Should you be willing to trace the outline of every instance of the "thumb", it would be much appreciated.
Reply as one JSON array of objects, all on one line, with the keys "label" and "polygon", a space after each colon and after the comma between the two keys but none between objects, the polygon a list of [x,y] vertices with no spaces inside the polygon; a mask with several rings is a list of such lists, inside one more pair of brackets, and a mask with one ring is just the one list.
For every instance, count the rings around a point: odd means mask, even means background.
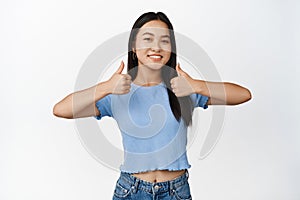
[{"label": "thumb", "polygon": [[122,60],[120,65],[118,69],[115,73],[120,74],[121,74],[124,68],[124,64],[123,60]]},{"label": "thumb", "polygon": [[185,75],[186,73],[180,68],[180,64],[178,63],[176,66],[176,70],[179,76]]}]

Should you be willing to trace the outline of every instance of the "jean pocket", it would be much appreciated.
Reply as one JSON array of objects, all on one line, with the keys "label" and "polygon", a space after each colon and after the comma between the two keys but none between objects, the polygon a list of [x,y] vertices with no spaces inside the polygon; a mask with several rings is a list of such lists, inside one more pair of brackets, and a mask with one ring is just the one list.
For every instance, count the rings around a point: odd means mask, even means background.
[{"label": "jean pocket", "polygon": [[119,198],[125,198],[129,196],[131,192],[131,184],[126,182],[127,181],[123,181],[119,179],[116,184],[115,186],[114,195]]},{"label": "jean pocket", "polygon": [[175,196],[177,200],[192,200],[190,189],[190,187],[188,181],[185,181],[185,183],[179,186],[175,187]]}]

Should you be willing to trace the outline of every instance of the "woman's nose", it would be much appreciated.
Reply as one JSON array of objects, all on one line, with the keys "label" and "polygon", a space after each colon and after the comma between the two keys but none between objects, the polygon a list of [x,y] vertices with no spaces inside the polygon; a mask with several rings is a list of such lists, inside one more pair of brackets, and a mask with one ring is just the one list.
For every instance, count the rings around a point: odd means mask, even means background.
[{"label": "woman's nose", "polygon": [[161,47],[158,40],[157,40],[153,41],[153,42],[151,46],[151,49],[155,51],[157,51],[161,50]]}]

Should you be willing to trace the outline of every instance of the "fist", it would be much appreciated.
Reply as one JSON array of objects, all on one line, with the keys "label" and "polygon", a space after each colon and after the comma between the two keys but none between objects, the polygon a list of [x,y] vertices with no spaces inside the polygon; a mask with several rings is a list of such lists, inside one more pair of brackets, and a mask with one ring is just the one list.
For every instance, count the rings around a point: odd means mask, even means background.
[{"label": "fist", "polygon": [[124,62],[122,61],[118,69],[112,76],[108,81],[111,88],[111,93],[114,94],[124,94],[129,93],[131,86],[131,76],[127,74],[122,74],[122,72],[124,68]]},{"label": "fist", "polygon": [[176,67],[176,70],[178,74],[178,76],[173,78],[170,80],[171,88],[174,94],[178,97],[188,96],[193,93],[195,93],[195,91],[193,87],[194,79],[192,78],[185,72],[181,69],[179,63],[178,63]]}]

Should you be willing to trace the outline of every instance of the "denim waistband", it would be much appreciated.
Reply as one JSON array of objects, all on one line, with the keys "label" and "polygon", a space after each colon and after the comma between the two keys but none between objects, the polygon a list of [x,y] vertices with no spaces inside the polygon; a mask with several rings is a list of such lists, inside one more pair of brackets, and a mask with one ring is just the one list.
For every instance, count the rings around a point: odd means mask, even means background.
[{"label": "denim waistband", "polygon": [[134,176],[130,173],[121,171],[120,179],[124,181],[125,181],[132,186],[131,189],[135,192],[139,189],[141,189],[148,192],[161,192],[172,191],[176,190],[176,188],[184,184],[188,180],[189,174],[188,170],[186,169],[185,168],[185,173],[174,179],[162,182],[150,182],[146,181]]}]

